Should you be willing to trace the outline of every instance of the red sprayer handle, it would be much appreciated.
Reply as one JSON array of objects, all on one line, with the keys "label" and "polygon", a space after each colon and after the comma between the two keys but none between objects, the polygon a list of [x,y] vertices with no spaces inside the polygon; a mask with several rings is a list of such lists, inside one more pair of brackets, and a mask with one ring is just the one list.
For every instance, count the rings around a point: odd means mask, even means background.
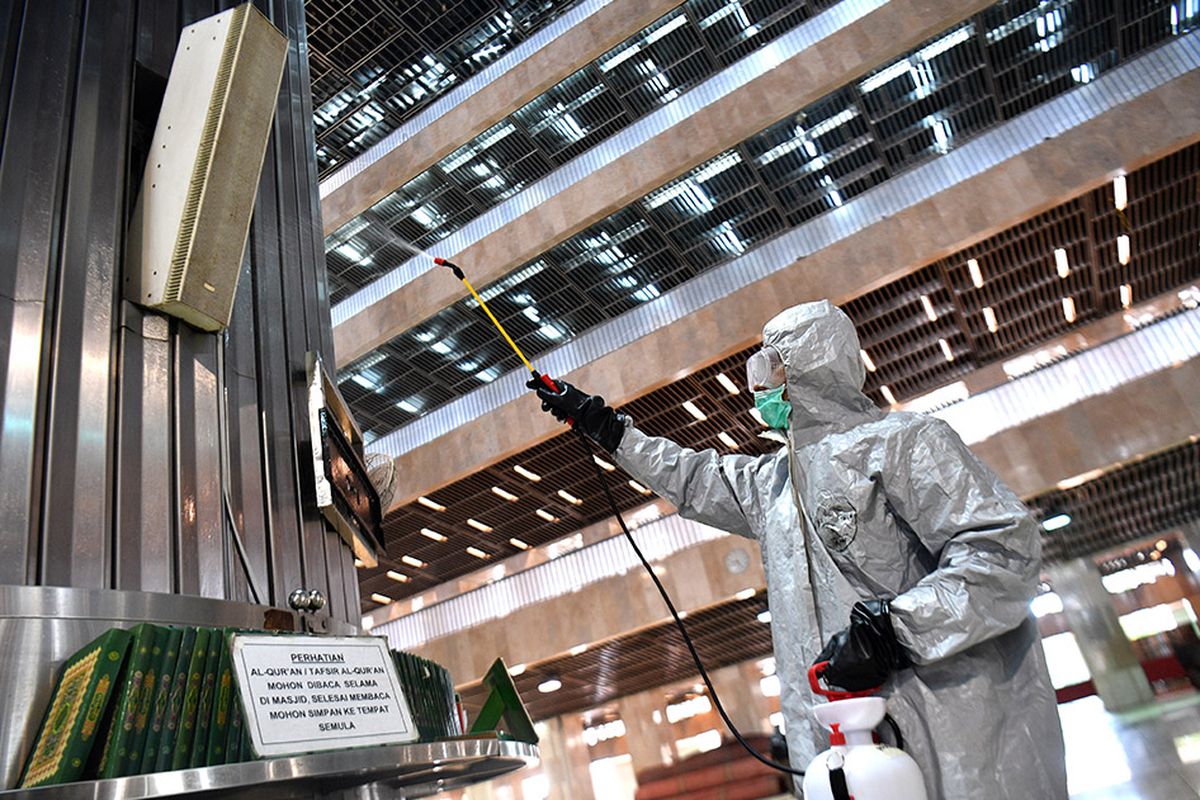
[{"label": "red sprayer handle", "polygon": [[[535,377],[539,380],[551,391],[558,394],[561,391],[559,386],[547,375],[542,373],[534,372]],[[572,418],[568,418],[566,422],[569,426],[574,427],[576,421]]]},{"label": "red sprayer handle", "polygon": [[882,686],[868,690],[855,692],[840,691],[823,687],[821,683],[821,678],[829,665],[829,661],[823,661],[812,665],[808,671],[808,676],[811,690],[816,695],[822,696],[832,701],[869,697],[879,692]]}]

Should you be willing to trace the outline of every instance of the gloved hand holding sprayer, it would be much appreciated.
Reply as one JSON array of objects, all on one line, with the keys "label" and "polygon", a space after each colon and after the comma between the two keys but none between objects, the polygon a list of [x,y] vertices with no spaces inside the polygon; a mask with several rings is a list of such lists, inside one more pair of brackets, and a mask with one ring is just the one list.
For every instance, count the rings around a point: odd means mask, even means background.
[{"label": "gloved hand holding sprayer", "polygon": [[766,574],[774,646],[792,766],[807,765],[832,739],[834,746],[819,763],[824,785],[808,795],[876,800],[918,797],[894,782],[888,790],[875,789],[878,775],[856,776],[841,731],[827,732],[812,724],[813,709],[827,723],[836,713],[822,713],[813,695],[852,696],[821,688],[819,680],[850,693],[881,693],[861,701],[882,704],[903,734],[904,748],[918,766],[930,799],[1067,800],[1062,734],[1037,629],[1028,607],[1040,579],[1040,530],[1020,500],[972,453],[950,427],[936,418],[878,409],[862,391],[865,375],[854,325],[841,310],[824,300],[790,308],[770,320],[763,329],[763,348],[747,362],[748,387],[766,424],[786,437],[787,445],[762,457],[693,450],[640,431],[628,417],[564,381],[544,379],[527,361],[542,408],[607,450],[628,474],[674,504],[683,517],[759,541]]}]

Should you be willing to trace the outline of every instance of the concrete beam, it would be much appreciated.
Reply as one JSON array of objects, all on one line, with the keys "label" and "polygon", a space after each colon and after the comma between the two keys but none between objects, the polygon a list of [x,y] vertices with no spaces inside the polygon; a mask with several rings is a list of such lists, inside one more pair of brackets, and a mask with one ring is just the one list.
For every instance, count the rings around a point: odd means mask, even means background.
[{"label": "concrete beam", "polygon": [[[987,0],[893,0],[770,70],[738,90],[676,124],[615,161],[585,177],[455,256],[475,285],[482,286],[503,277],[551,247],[764,128],[906,52],[992,3]],[[334,327],[336,359],[342,366],[419,323],[466,295],[464,287],[434,270],[424,274]]]},{"label": "concrete beam", "polygon": [[[620,405],[758,341],[763,322],[790,305],[827,297],[841,304],[1106,182],[1121,170],[1133,170],[1200,139],[1200,73],[1193,72],[1140,96],[983,173],[787,267],[563,377]],[[532,397],[521,397],[397,458],[398,481],[395,505],[403,504],[561,432],[556,422],[540,412]]]}]

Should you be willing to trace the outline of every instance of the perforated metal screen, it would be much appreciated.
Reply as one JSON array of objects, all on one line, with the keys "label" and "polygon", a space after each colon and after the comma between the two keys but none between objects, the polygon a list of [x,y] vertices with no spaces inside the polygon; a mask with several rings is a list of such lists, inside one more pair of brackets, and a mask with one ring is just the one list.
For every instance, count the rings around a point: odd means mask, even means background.
[{"label": "perforated metal screen", "polygon": [[[873,370],[867,373],[866,391],[881,407],[889,403],[883,388],[900,402],[935,389],[984,364],[1026,351],[1092,319],[1121,309],[1125,285],[1132,303],[1200,278],[1200,144],[1181,150],[1126,177],[1127,206],[1118,213],[1112,183],[1075,199],[846,304]],[[376,591],[395,599],[415,593],[519,551],[512,538],[536,547],[610,516],[593,474],[573,437],[561,435],[432,493],[443,513],[412,502],[391,514],[383,525],[389,553],[378,570],[360,570],[363,598]],[[688,446],[734,452],[723,433],[745,454],[765,453],[772,446],[757,437],[762,429],[749,412],[753,401],[744,389],[744,365],[753,348],[733,355],[623,406],[647,432],[668,436]],[[629,510],[647,500],[618,469],[612,475],[620,508]],[[382,396],[351,382],[342,389],[353,402]],[[482,322],[471,329],[485,347],[494,347],[495,334]],[[1121,265],[1116,236],[1131,236],[1130,264]],[[1068,249],[1068,278],[1060,277],[1054,250]],[[1076,321],[1066,322],[1062,299],[1077,298]],[[449,537],[441,544],[419,533],[426,526]],[[377,363],[379,380],[403,360]],[[409,554],[428,565],[415,570],[399,560]],[[543,479],[535,483],[514,471],[519,464]],[[706,418],[700,421],[682,407],[691,400]],[[514,503],[491,491],[495,485],[519,497]],[[411,579],[399,584],[385,576],[390,568]],[[983,308],[992,308],[997,332],[990,332]],[[417,377],[411,378],[414,391],[433,391]],[[579,506],[563,501],[559,489],[583,501]],[[471,518],[494,529],[485,533],[467,524]],[[488,555],[485,561],[465,552],[469,545]],[[541,508],[562,521],[550,522],[536,515]],[[738,392],[732,394],[718,376],[723,374]],[[435,361],[417,361],[418,366],[436,367]],[[531,397],[529,413],[540,413]]]}]

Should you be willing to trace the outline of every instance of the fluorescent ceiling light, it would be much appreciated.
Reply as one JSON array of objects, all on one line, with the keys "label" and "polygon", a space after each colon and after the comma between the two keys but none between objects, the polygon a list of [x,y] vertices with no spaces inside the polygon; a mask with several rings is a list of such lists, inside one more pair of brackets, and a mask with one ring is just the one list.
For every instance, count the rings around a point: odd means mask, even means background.
[{"label": "fluorescent ceiling light", "polygon": [[579,498],[564,490],[558,490],[557,495],[564,500],[572,505],[578,506],[583,504],[583,501]]},{"label": "fluorescent ceiling light", "polygon": [[394,570],[390,570],[386,572],[386,577],[397,582],[404,583],[410,582],[411,579],[407,576]]},{"label": "fluorescent ceiling light", "polygon": [[988,329],[991,333],[998,333],[998,324],[996,315],[993,309],[989,306],[985,306],[982,310],[986,325]]},{"label": "fluorescent ceiling light", "polygon": [[627,483],[631,488],[643,495],[648,495],[652,494],[652,491],[635,480],[631,480]]},{"label": "fluorescent ceiling light", "polygon": [[404,555],[400,558],[402,562],[410,566],[417,568],[423,568],[427,566],[427,563],[420,560],[409,555]]},{"label": "fluorescent ceiling light", "polygon": [[1113,183],[1114,193],[1114,205],[1117,210],[1125,210],[1128,201],[1127,192],[1126,177],[1122,175],[1115,178]]},{"label": "fluorescent ceiling light", "polygon": [[616,467],[612,464],[604,460],[597,456],[593,455],[594,462],[600,467],[606,471],[610,472],[615,471]]},{"label": "fluorescent ceiling light", "polygon": [[493,531],[492,527],[472,518],[469,518],[466,523],[471,527],[484,533],[489,533]]},{"label": "fluorescent ceiling light", "polygon": [[1131,259],[1131,244],[1129,235],[1121,234],[1117,239],[1118,260],[1121,265],[1128,265]]},{"label": "fluorescent ceiling light", "polygon": [[513,546],[521,550],[526,550],[530,549],[530,545],[521,540],[517,538],[510,538],[509,543]]},{"label": "fluorescent ceiling light", "polygon": [[865,367],[869,372],[873,373],[877,371],[877,368],[873,360],[869,354],[865,349],[860,349],[860,358]]},{"label": "fluorescent ceiling light", "polygon": [[982,288],[984,283],[983,278],[979,264],[977,260],[972,258],[968,260],[968,268],[973,284],[975,288]]},{"label": "fluorescent ceiling light", "polygon": [[723,431],[718,434],[718,439],[728,447],[732,449],[738,449],[739,446],[736,440],[726,432]]},{"label": "fluorescent ceiling light", "polygon": [[1122,308],[1128,309],[1132,303],[1132,288],[1131,284],[1122,284],[1120,287],[1120,296]]},{"label": "fluorescent ceiling light", "polygon": [[948,342],[944,337],[939,340],[939,345],[947,362],[953,362],[955,357],[953,351]]},{"label": "fluorescent ceiling light", "polygon": [[446,536],[428,528],[421,528],[420,533],[425,537],[437,542],[444,542],[448,540]]},{"label": "fluorescent ceiling light", "polygon": [[557,677],[553,676],[538,684],[537,688],[540,693],[552,693],[558,691],[562,686],[562,681]]},{"label": "fluorescent ceiling light", "polygon": [[891,405],[896,405],[897,401],[891,389],[886,385],[880,385],[880,391],[886,401]]},{"label": "fluorescent ceiling light", "polygon": [[1073,298],[1069,296],[1062,298],[1062,304],[1064,316],[1067,322],[1074,322],[1076,319],[1076,311],[1075,302]]},{"label": "fluorescent ceiling light", "polygon": [[354,558],[354,566],[357,568],[361,568],[365,567],[365,562],[358,558]]},{"label": "fluorescent ceiling light", "polygon": [[1054,257],[1058,276],[1064,279],[1068,277],[1070,273],[1070,268],[1066,251],[1064,248],[1058,248],[1054,250]]},{"label": "fluorescent ceiling light", "polygon": [[753,588],[747,588],[738,592],[734,595],[734,599],[739,600],[746,600],[752,598],[757,594],[757,590]]},{"label": "fluorescent ceiling light", "polygon": [[544,509],[538,508],[535,513],[541,518],[549,522],[554,523],[559,521],[559,518]]},{"label": "fluorescent ceiling light", "polygon": [[527,669],[527,665],[523,663],[509,667],[508,672],[511,677],[517,677],[525,673]]},{"label": "fluorescent ceiling light", "polygon": [[489,557],[488,554],[481,550],[472,546],[466,548],[466,552],[471,555],[477,558],[482,559],[486,559]]},{"label": "fluorescent ceiling light", "polygon": [[930,299],[927,295],[921,295],[920,300],[927,318],[931,322],[937,321],[938,316]]},{"label": "fluorescent ceiling light", "polygon": [[444,512],[447,507],[427,497],[422,496],[418,498],[418,502],[422,505],[426,507],[439,512]]},{"label": "fluorescent ceiling light", "polygon": [[541,476],[527,469],[520,465],[517,465],[513,468],[515,472],[533,482],[539,482],[543,479]]},{"label": "fluorescent ceiling light", "polygon": [[769,610],[761,612],[757,616],[757,618],[760,623],[767,624],[771,623],[771,614]]},{"label": "fluorescent ceiling light", "polygon": [[493,486],[490,491],[497,496],[510,502],[515,502],[519,499],[517,496],[498,486]]},{"label": "fluorescent ceiling light", "polygon": [[1064,513],[1059,513],[1046,518],[1042,523],[1043,529],[1048,532],[1055,531],[1066,527],[1071,524],[1072,520],[1071,515]]},{"label": "fluorescent ceiling light", "polygon": [[580,655],[588,650],[588,644],[582,644],[571,648],[569,651],[569,655],[574,656]]},{"label": "fluorescent ceiling light", "polygon": [[760,411],[756,408],[749,409],[749,413],[761,427],[768,427]]},{"label": "fluorescent ceiling light", "polygon": [[737,395],[740,391],[738,387],[728,376],[723,373],[718,373],[716,378],[730,395]]},{"label": "fluorescent ceiling light", "polygon": [[392,598],[382,594],[378,593],[371,593],[371,599],[375,602],[382,605],[386,605],[392,603]]},{"label": "fluorescent ceiling light", "polygon": [[707,419],[707,415],[702,412],[696,404],[690,400],[683,403],[682,406],[689,414],[699,421],[704,421]]}]

